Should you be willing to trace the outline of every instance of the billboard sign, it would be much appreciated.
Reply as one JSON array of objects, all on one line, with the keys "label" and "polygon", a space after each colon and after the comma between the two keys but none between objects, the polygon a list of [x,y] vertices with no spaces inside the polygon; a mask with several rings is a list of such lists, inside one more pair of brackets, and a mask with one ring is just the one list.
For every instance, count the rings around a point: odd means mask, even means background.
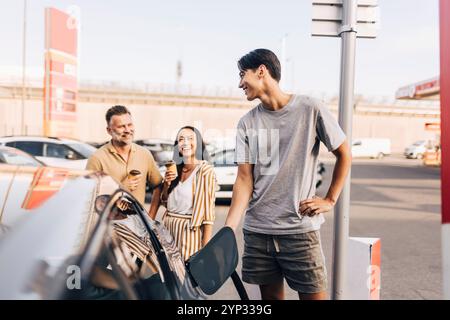
[{"label": "billboard sign", "polygon": [[73,23],[75,18],[64,12],[54,8],[45,8],[45,66],[44,89],[44,135],[49,136],[53,136],[75,138],[76,109],[77,103],[78,89],[77,68],[78,64],[77,55],[77,46],[78,34],[77,23]]}]

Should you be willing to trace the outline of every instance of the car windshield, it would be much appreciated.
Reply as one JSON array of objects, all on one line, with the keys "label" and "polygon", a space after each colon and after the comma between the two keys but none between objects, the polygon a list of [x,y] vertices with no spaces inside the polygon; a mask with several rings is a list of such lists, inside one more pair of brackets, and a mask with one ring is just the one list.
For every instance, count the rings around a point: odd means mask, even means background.
[{"label": "car windshield", "polygon": [[97,150],[96,148],[88,144],[78,143],[71,143],[66,145],[73,149],[87,159],[88,158]]},{"label": "car windshield", "polygon": [[42,163],[29,156],[24,153],[16,151],[5,150],[1,150],[0,153],[0,157],[5,163],[13,165],[37,166],[42,166]]}]

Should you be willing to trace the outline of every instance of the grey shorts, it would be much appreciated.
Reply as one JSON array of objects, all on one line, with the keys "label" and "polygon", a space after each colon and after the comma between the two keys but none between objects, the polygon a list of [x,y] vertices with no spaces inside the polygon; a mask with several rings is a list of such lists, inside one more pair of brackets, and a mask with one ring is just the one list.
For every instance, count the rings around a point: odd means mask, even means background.
[{"label": "grey shorts", "polygon": [[285,278],[290,288],[301,293],[308,294],[322,292],[327,290],[327,275],[324,256],[321,245],[319,230],[301,234],[283,235],[270,235],[255,233],[244,229],[244,251],[242,263],[242,277],[243,281],[251,284],[266,285],[279,282]]}]

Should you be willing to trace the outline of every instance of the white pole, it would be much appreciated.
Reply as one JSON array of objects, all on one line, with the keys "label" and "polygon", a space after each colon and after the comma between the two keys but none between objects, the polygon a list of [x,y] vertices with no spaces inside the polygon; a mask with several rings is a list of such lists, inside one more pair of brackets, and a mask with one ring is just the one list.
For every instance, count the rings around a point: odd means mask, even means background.
[{"label": "white pole", "polygon": [[450,249],[450,224],[442,224],[442,233],[441,237],[442,245],[441,253],[442,251],[443,283],[443,294],[445,300],[450,300],[450,253],[449,255]]},{"label": "white pole", "polygon": [[[339,108],[339,123],[346,134],[349,142],[351,141],[354,92],[355,58],[356,36],[356,22],[357,0],[343,0],[343,17],[341,35],[342,40],[341,63],[340,91]],[[334,231],[333,262],[333,279],[331,297],[334,300],[341,300],[346,299],[346,281],[347,259],[347,251],[349,232],[350,192],[350,177],[351,173],[350,171],[343,189],[335,208]]]}]

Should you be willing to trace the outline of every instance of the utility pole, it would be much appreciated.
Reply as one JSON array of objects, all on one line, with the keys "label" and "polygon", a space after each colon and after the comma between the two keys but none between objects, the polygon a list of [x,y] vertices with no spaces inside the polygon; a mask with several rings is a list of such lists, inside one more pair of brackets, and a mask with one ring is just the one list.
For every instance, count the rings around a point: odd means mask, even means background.
[{"label": "utility pole", "polygon": [[[342,28],[340,34],[342,39],[341,56],[340,95],[339,100],[339,123],[351,142],[352,132],[353,106],[354,94],[355,63],[356,35],[356,18],[357,0],[347,0],[343,2],[343,13]],[[331,294],[333,300],[340,300],[345,299],[345,291],[347,260],[347,248],[349,233],[351,170],[350,169],[342,191],[335,208],[334,240],[333,259],[333,275],[332,290]]]},{"label": "utility pole", "polygon": [[25,108],[26,88],[25,90],[26,82],[26,33],[27,21],[26,17],[27,13],[27,0],[24,0],[23,24],[23,46],[22,67],[22,91],[21,112],[21,134],[24,135],[26,134],[25,129]]},{"label": "utility pole", "polygon": [[[352,137],[352,127],[354,92],[356,37],[371,38],[376,38],[377,18],[377,0],[313,0],[312,35],[326,37],[341,37],[341,64],[339,106],[339,123],[351,144]],[[347,250],[349,238],[349,230],[351,169],[335,207],[333,255],[333,275],[331,297],[334,301],[346,299],[348,295],[346,290],[347,282],[346,276],[347,270]]]}]

